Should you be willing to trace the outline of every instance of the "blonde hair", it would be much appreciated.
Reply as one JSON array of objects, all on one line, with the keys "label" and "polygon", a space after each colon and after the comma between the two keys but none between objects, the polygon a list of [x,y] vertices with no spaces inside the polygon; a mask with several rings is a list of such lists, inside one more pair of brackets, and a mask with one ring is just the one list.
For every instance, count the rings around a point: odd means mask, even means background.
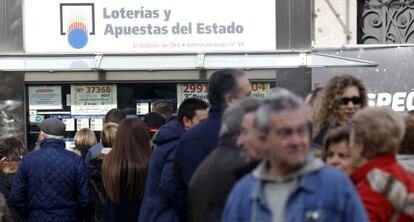
[{"label": "blonde hair", "polygon": [[364,146],[364,150],[362,154],[365,158],[370,159],[378,156],[385,155],[396,154],[405,133],[405,124],[403,116],[388,108],[382,107],[370,107],[362,110],[358,111],[352,120],[353,128],[351,136],[351,140],[356,144],[360,144]]},{"label": "blonde hair", "polygon": [[106,124],[105,124],[102,130],[101,135],[101,142],[104,147],[113,147],[114,144],[117,131],[118,125],[117,123],[110,122]]},{"label": "blonde hair", "polygon": [[321,129],[325,127],[329,128],[341,123],[339,122],[340,116],[338,107],[340,99],[346,88],[354,86],[358,89],[360,96],[362,100],[361,108],[366,107],[368,99],[366,92],[366,88],[361,80],[351,75],[339,75],[341,76],[336,76],[329,80],[327,84],[316,98],[314,105],[314,110],[312,113],[312,118],[314,126],[314,135],[318,135]]},{"label": "blonde hair", "polygon": [[76,133],[74,139],[75,147],[81,148],[89,148],[97,143],[97,140],[94,132],[89,128],[82,128]]}]

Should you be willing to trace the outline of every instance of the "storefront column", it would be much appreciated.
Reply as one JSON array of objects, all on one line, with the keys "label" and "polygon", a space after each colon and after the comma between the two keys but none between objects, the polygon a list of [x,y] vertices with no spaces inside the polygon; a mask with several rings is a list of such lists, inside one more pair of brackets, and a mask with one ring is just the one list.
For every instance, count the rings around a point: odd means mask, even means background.
[{"label": "storefront column", "polygon": [[0,133],[0,139],[5,137],[14,136],[18,138],[22,141],[25,141],[25,132],[26,126],[24,105],[24,74],[15,72],[11,73],[7,72],[0,72]]},{"label": "storefront column", "polygon": [[[303,0],[284,0],[276,2],[276,44],[278,49],[283,50],[296,50],[298,51],[311,49],[311,47],[313,36],[313,20],[312,15],[313,5],[313,1]],[[303,96],[310,92],[311,88],[311,77],[312,73],[311,69],[300,68],[296,69],[276,69],[276,86],[286,88],[302,96]]]}]

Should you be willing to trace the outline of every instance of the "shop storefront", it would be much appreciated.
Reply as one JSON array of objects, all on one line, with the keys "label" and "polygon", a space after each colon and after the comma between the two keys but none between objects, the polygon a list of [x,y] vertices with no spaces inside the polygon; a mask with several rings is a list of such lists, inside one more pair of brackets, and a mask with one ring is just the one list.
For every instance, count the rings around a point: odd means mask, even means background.
[{"label": "shop storefront", "polygon": [[[37,124],[45,118],[58,116],[67,124],[68,144],[78,129],[90,126],[98,135],[102,125],[102,118],[108,110],[115,107],[123,109],[130,117],[141,117],[151,111],[152,104],[162,100],[171,103],[175,109],[182,100],[188,97],[206,99],[208,78],[216,70],[222,68],[235,68],[244,69],[252,83],[254,97],[261,99],[272,86],[283,86],[303,95],[311,90],[311,75],[313,67],[351,67],[376,66],[373,62],[316,53],[311,49],[312,35],[312,1],[295,2],[266,0],[260,2],[235,0],[198,2],[186,0],[173,1],[157,0],[129,1],[91,0],[86,3],[72,0],[47,0],[43,1],[17,0],[9,4],[21,3],[16,6],[0,5],[6,12],[8,8],[21,8],[21,34],[21,43],[9,50],[0,46],[0,75],[12,79],[3,86],[11,92],[0,97],[0,104],[12,104],[12,109],[5,109],[6,116],[0,125],[6,136],[13,135],[24,138],[29,148],[34,147],[38,133]],[[4,13],[5,21],[10,20],[10,26],[20,19]],[[15,40],[2,39],[0,34],[0,43],[12,45]],[[6,33],[12,32],[6,28]]]}]

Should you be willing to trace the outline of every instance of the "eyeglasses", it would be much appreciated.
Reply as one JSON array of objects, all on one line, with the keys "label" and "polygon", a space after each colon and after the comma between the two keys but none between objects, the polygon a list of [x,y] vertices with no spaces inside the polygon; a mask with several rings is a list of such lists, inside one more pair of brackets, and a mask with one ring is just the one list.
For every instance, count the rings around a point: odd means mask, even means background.
[{"label": "eyeglasses", "polygon": [[361,105],[362,103],[362,97],[359,97],[355,96],[350,98],[346,97],[342,97],[339,101],[340,104],[343,105],[348,105],[350,101],[351,102],[355,105]]}]

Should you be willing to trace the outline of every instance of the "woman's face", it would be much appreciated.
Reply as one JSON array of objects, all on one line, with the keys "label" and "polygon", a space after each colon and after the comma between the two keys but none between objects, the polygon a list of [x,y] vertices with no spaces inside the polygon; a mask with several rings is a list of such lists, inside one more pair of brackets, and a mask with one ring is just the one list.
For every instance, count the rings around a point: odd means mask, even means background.
[{"label": "woman's face", "polygon": [[338,110],[339,108],[340,121],[341,123],[345,123],[345,124],[349,123],[354,115],[362,106],[362,98],[357,87],[355,86],[349,86],[345,88],[343,93],[340,98],[339,105]]},{"label": "woman's face", "polygon": [[331,144],[328,149],[326,160],[326,165],[334,167],[346,173],[346,174],[350,174],[352,170],[352,168],[350,156],[349,144],[345,141],[341,141],[341,142]]}]

